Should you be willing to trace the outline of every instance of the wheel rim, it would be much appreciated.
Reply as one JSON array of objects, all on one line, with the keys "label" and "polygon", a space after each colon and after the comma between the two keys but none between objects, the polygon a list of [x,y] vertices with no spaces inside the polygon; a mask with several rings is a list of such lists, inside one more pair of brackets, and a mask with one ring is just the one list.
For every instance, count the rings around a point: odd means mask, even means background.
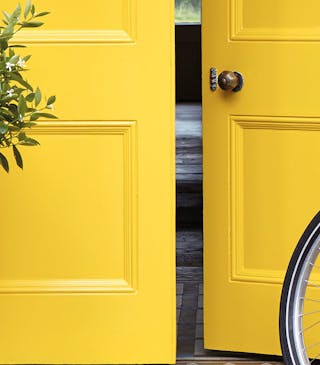
[{"label": "wheel rim", "polygon": [[[292,334],[295,347],[296,356],[298,360],[297,364],[302,365],[313,364],[320,360],[320,259],[319,255],[320,251],[320,234],[313,242],[307,254],[303,260],[302,266],[300,270],[293,302],[292,311],[287,311],[292,314],[293,319],[292,326]],[[303,251],[300,256],[304,256]]]}]

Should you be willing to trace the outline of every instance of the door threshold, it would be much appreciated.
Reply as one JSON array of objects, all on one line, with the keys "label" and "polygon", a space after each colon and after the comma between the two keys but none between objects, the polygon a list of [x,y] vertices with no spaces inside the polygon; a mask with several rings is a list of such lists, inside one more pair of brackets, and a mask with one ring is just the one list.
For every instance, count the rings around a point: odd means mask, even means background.
[{"label": "door threshold", "polygon": [[223,356],[219,357],[220,356],[211,357],[205,356],[207,357],[178,357],[175,364],[184,365],[210,364],[219,365],[226,364],[230,365],[235,364],[241,364],[270,365],[284,365],[280,356],[279,359],[275,359],[275,357],[260,355],[260,359],[256,357],[227,357]]}]

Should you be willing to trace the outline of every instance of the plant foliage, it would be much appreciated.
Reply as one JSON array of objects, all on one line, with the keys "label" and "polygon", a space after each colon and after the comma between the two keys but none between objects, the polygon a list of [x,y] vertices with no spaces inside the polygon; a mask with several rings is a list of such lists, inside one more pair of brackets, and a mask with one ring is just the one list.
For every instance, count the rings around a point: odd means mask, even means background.
[{"label": "plant foliage", "polygon": [[[51,96],[45,100],[39,87],[33,88],[24,76],[27,70],[26,65],[31,56],[30,54],[23,57],[15,52],[19,49],[26,47],[21,45],[10,42],[17,32],[24,28],[37,28],[45,24],[38,20],[49,13],[48,11],[37,13],[35,7],[30,0],[27,0],[24,9],[19,4],[11,14],[4,12],[3,26],[0,26],[0,148],[11,148],[16,162],[19,167],[23,169],[23,161],[18,146],[35,146],[40,144],[35,139],[28,137],[27,130],[35,125],[37,120],[42,117],[55,119],[56,116],[45,110],[52,110],[57,97]],[[0,153],[0,164],[6,172],[9,172],[9,164],[7,159],[3,153]]]}]

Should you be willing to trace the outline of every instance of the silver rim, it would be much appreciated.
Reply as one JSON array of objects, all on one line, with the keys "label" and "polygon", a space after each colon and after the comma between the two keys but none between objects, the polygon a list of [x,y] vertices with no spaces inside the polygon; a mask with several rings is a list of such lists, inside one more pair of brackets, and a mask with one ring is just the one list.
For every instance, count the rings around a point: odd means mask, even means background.
[{"label": "silver rim", "polygon": [[[296,365],[306,365],[314,363],[315,360],[320,358],[320,287],[320,283],[310,280],[310,276],[315,269],[319,271],[320,267],[316,264],[320,251],[320,234],[314,241],[305,258],[301,269],[298,275],[298,279],[294,294],[292,313],[292,326],[293,344],[295,348],[296,356],[298,360]],[[305,334],[312,331],[319,333],[318,340],[312,340],[309,344]],[[309,304],[318,306],[318,310],[308,310]],[[310,293],[308,289],[312,288],[312,296],[306,296],[306,292]],[[310,323],[306,324],[304,318],[311,318]],[[301,252],[298,262],[301,262],[304,252]],[[287,318],[287,329],[290,329],[289,324],[290,318]],[[314,295],[314,292],[318,288],[319,295]],[[289,350],[292,354],[292,350],[289,343]],[[293,288],[290,288],[289,298]],[[306,242],[305,248],[307,247],[309,242]],[[287,308],[287,313],[290,313],[289,308]],[[293,277],[297,274],[296,273],[293,273]],[[296,357],[292,356],[290,357],[293,359]],[[290,304],[288,300],[288,307]]]}]

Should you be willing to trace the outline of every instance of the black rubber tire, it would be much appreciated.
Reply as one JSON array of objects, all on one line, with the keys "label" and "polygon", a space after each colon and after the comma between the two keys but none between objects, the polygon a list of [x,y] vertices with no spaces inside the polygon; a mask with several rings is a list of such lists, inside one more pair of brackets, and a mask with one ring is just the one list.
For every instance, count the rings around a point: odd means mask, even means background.
[{"label": "black rubber tire", "polygon": [[306,228],[295,249],[291,258],[286,274],[283,285],[280,304],[279,327],[281,348],[282,348],[283,359],[286,365],[301,365],[294,340],[293,325],[293,307],[296,297],[296,289],[299,278],[302,273],[302,269],[304,266],[304,262],[308,254],[320,233],[320,213],[319,211]]}]

